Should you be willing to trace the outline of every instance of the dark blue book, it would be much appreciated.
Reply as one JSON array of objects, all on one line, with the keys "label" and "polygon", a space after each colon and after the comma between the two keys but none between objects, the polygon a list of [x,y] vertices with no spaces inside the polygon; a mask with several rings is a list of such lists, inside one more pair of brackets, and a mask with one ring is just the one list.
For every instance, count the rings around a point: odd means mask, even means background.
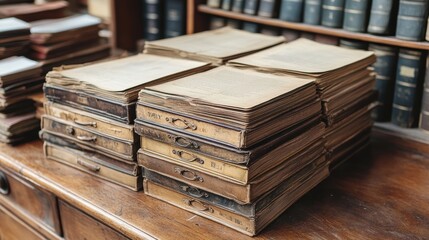
[{"label": "dark blue book", "polygon": [[233,0],[232,9],[233,12],[237,12],[239,13],[243,12],[244,0]]},{"label": "dark blue book", "polygon": [[426,68],[424,85],[423,90],[423,95],[421,105],[420,119],[419,126],[422,129],[429,132],[429,59],[426,59]]},{"label": "dark blue book", "polygon": [[232,6],[232,0],[223,0],[222,3],[222,9],[225,10],[230,11]]},{"label": "dark blue book", "polygon": [[373,0],[371,6],[369,21],[367,30],[369,33],[385,35],[390,34],[394,28],[396,17],[396,10],[397,0]]},{"label": "dark blue book", "polygon": [[280,15],[279,17],[281,20],[293,22],[301,22],[302,20],[303,10],[304,0],[282,0],[281,2]]},{"label": "dark blue book", "polygon": [[383,122],[390,121],[392,108],[393,95],[395,83],[395,78],[397,58],[397,48],[394,47],[376,44],[370,44],[369,49],[371,51],[373,51],[377,58],[376,62],[373,66],[376,73],[376,89],[378,93],[377,107],[373,110],[372,115],[374,120],[379,122]]},{"label": "dark blue book", "polygon": [[186,23],[186,0],[166,0],[165,3],[165,23],[164,36],[167,38],[171,37],[175,37],[186,34],[185,33]]},{"label": "dark blue book", "polygon": [[258,11],[259,0],[245,0],[243,12],[246,14],[252,15],[256,15]]},{"label": "dark blue book", "polygon": [[424,73],[424,66],[422,66],[424,57],[422,52],[413,50],[404,49],[400,49],[398,60],[396,76],[393,102],[391,119],[392,123],[401,127],[408,128],[415,127],[418,121],[418,111],[420,110],[419,106],[421,102],[422,76]]},{"label": "dark blue book", "polygon": [[157,40],[163,38],[163,33],[162,29],[163,25],[162,10],[162,1],[160,0],[144,0],[143,5],[143,25],[144,39],[150,41]]},{"label": "dark blue book", "polygon": [[366,42],[354,40],[344,39],[340,39],[339,46],[342,47],[351,49],[362,50],[367,50],[368,48],[368,43]]},{"label": "dark blue book", "polygon": [[305,0],[304,7],[303,22],[307,24],[316,25],[320,25],[321,21],[322,9],[322,0]]},{"label": "dark blue book", "polygon": [[258,16],[266,17],[271,18],[275,18],[277,14],[277,5],[278,1],[276,0],[260,0],[260,3],[258,11]]},{"label": "dark blue book", "polygon": [[207,6],[215,8],[221,8],[221,2],[223,1],[219,0],[208,0],[207,2]]},{"label": "dark blue book", "polygon": [[342,27],[344,11],[345,0],[325,0],[323,1],[322,10],[322,25],[328,27],[336,28],[340,28]]},{"label": "dark blue book", "polygon": [[424,39],[427,19],[428,5],[427,1],[419,1],[401,0],[400,2],[398,15],[397,22],[396,33],[396,37],[400,39],[415,41],[420,41]]},{"label": "dark blue book", "polygon": [[259,31],[259,25],[255,23],[249,22],[243,22],[242,26],[242,30],[249,31],[247,32],[258,33]]},{"label": "dark blue book", "polygon": [[368,0],[346,0],[344,14],[343,29],[354,32],[365,32],[367,27],[368,13],[369,8],[368,7],[370,1]]}]

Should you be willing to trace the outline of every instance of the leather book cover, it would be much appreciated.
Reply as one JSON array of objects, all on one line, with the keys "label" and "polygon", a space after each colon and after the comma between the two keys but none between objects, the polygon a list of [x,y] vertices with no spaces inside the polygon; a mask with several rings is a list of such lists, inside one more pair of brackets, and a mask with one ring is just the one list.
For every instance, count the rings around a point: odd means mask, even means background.
[{"label": "leather book cover", "polygon": [[259,4],[259,0],[244,0],[244,2],[243,13],[251,15],[256,15],[256,14],[258,11]]},{"label": "leather book cover", "polygon": [[12,18],[6,18],[0,19],[0,38],[5,39],[20,36],[25,36],[30,34],[30,24],[19,19],[11,17]]},{"label": "leather book cover", "polygon": [[362,50],[368,50],[368,43],[366,42],[353,40],[345,39],[340,39],[339,46],[342,47],[351,49]]},{"label": "leather book cover", "polygon": [[278,16],[279,6],[279,0],[260,0],[258,12],[258,16],[270,18],[275,18]]},{"label": "leather book cover", "polygon": [[164,36],[167,38],[180,36],[186,34],[186,0],[166,0],[165,3],[165,9],[164,7],[165,13],[164,15],[165,19]]},{"label": "leather book cover", "polygon": [[314,25],[320,25],[321,21],[322,11],[322,4],[323,0],[305,0],[304,6],[303,21],[304,23]]},{"label": "leather book cover", "polygon": [[67,139],[75,141],[86,146],[95,148],[108,154],[124,159],[124,160],[135,161],[136,157],[136,153],[138,149],[138,143],[139,139],[137,138],[134,142],[130,141],[126,141],[119,139],[115,138],[115,136],[110,136],[98,133],[92,130],[86,129],[83,127],[45,114],[42,118],[42,124],[41,122],[42,129],[51,133],[58,136],[61,136]]},{"label": "leather book cover", "polygon": [[400,39],[412,41],[423,41],[425,33],[428,14],[428,3],[426,0],[422,1],[416,0],[399,0],[399,8],[397,20],[396,31],[395,37]]},{"label": "leather book cover", "polygon": [[398,0],[394,1],[390,0],[373,0],[371,5],[370,16],[367,31],[374,34],[386,35],[390,34],[394,31],[396,23],[397,10],[397,6],[399,2]]},{"label": "leather book cover", "polygon": [[244,4],[244,0],[233,0],[231,11],[239,13],[243,12]]},{"label": "leather book cover", "polygon": [[163,31],[162,31],[164,23],[163,20],[163,5],[164,1],[160,0],[144,0],[143,3],[142,15],[143,17],[143,35],[145,40],[151,41],[163,38]]},{"label": "leather book cover", "polygon": [[335,28],[341,28],[343,24],[344,8],[345,4],[345,0],[325,0],[323,1],[322,10],[322,18],[321,23],[323,26]]},{"label": "leather book cover", "polygon": [[[88,153],[63,146],[56,145],[45,141],[44,146],[44,152],[47,159],[51,159],[75,168],[88,173],[92,175],[125,187],[134,191],[139,191],[142,187],[142,179],[139,167],[135,164],[128,164],[128,166],[123,166],[126,164],[121,162],[116,162],[103,156],[90,153]],[[132,172],[128,171],[132,168]]]},{"label": "leather book cover", "polygon": [[368,19],[368,16],[370,0],[346,0],[344,14],[343,29],[354,32],[366,32]]},{"label": "leather book cover", "polygon": [[75,124],[80,126],[84,129],[87,129],[102,134],[126,141],[135,142],[138,136],[134,132],[133,125],[123,124],[119,122],[97,115],[84,111],[48,101],[44,105],[45,110],[45,114],[68,122],[71,124]]},{"label": "leather book cover", "polygon": [[222,4],[221,6],[222,10],[230,11],[232,6],[232,1],[234,0],[222,0]]},{"label": "leather book cover", "polygon": [[9,17],[15,17],[27,22],[37,21],[43,19],[50,19],[61,18],[66,16],[66,12],[68,5],[69,5],[67,1],[57,1],[53,2],[39,4],[29,4],[25,3],[6,5],[0,6],[0,17],[4,18]]},{"label": "leather book cover", "polygon": [[214,193],[243,204],[252,202],[265,193],[277,186],[278,184],[294,174],[316,159],[325,154],[322,141],[316,141],[307,149],[296,154],[278,166],[274,170],[261,175],[252,180],[249,184],[243,184],[214,174],[210,174],[204,171],[200,171],[177,163],[168,159],[161,159],[159,156],[142,151],[138,152],[138,163],[145,168],[156,172],[179,181],[182,181],[192,186]]},{"label": "leather book cover", "polygon": [[36,118],[34,113],[29,113],[27,114],[15,116],[10,118],[0,119],[0,134],[5,135],[3,136],[10,137],[15,135],[19,135],[33,130],[39,129],[39,120],[37,119]]},{"label": "leather book cover", "polygon": [[279,19],[292,22],[301,22],[302,20],[304,0],[281,0]]}]

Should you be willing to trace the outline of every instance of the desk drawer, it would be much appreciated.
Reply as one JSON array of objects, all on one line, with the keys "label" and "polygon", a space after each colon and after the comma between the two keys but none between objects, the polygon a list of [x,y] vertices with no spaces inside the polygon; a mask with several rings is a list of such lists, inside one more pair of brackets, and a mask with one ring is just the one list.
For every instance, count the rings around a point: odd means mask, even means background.
[{"label": "desk drawer", "polygon": [[51,236],[58,237],[61,235],[61,228],[59,220],[57,201],[55,196],[35,185],[0,167],[0,204],[12,212],[21,219],[46,236],[53,237]]},{"label": "desk drawer", "polygon": [[0,239],[11,240],[18,240],[29,239],[33,240],[46,239],[36,231],[27,225],[18,218],[11,213],[0,205]]},{"label": "desk drawer", "polygon": [[72,240],[95,239],[104,240],[102,239],[111,240],[119,240],[128,239],[120,233],[114,230],[108,226],[101,222],[100,222],[68,204],[60,200],[59,204],[61,219],[63,228],[64,238]]}]

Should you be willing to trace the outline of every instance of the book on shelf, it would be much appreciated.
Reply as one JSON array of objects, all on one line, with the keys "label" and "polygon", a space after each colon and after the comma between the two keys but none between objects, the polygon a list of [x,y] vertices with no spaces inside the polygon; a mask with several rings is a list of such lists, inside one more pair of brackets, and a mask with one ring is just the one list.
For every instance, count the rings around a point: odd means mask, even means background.
[{"label": "book on shelf", "polygon": [[261,50],[284,42],[283,37],[275,37],[252,33],[227,27],[224,28],[202,32],[190,35],[186,35],[174,38],[155,41],[150,41],[146,43],[144,52],[146,53],[174,57],[186,58],[200,61],[209,62],[216,65],[222,64],[229,60]]},{"label": "book on shelf", "polygon": [[210,7],[217,8],[221,8],[221,6],[222,0],[208,0],[207,3],[208,6]]},{"label": "book on shelf", "polygon": [[212,30],[221,28],[225,26],[225,19],[221,17],[213,16],[210,17],[209,29]]},{"label": "book on shelf", "polygon": [[242,27],[243,30],[250,32],[255,33],[259,32],[259,24],[251,22],[243,22]]},{"label": "book on shelf", "polygon": [[370,0],[346,0],[345,6],[344,15],[343,29],[354,32],[365,32],[367,27],[369,4],[370,4]]},{"label": "book on shelf", "polygon": [[400,0],[399,4],[399,8],[396,27],[396,38],[413,41],[420,41],[424,39],[426,27],[428,12],[428,3],[426,0],[422,1],[412,0]]},{"label": "book on shelf", "polygon": [[230,11],[232,7],[232,1],[234,0],[222,0],[222,8],[223,10]]},{"label": "book on shelf", "polygon": [[167,38],[172,37],[176,37],[185,34],[186,22],[186,0],[165,0],[165,9],[164,18],[165,16],[164,24],[165,22],[164,31],[164,36]]},{"label": "book on shelf", "polygon": [[376,88],[378,92],[378,106],[373,110],[372,114],[375,121],[383,122],[390,121],[392,108],[393,96],[394,89],[395,83],[395,77],[397,58],[397,48],[389,46],[377,44],[369,44],[369,50],[374,52],[377,57],[377,61],[373,66],[376,73]]},{"label": "book on shelf", "polygon": [[231,11],[239,13],[243,12],[244,2],[244,0],[233,0]]},{"label": "book on shelf", "polygon": [[397,1],[387,0],[373,0],[371,6],[369,21],[367,31],[374,34],[386,35],[391,34],[395,28],[397,7]]},{"label": "book on shelf", "polygon": [[420,119],[419,126],[422,129],[428,132],[429,132],[429,62],[427,59],[426,62],[426,67],[425,80],[423,90],[423,95],[421,105]]},{"label": "book on shelf", "polygon": [[162,32],[163,24],[163,7],[162,3],[165,1],[157,0],[143,0],[142,12],[143,22],[143,35],[144,39],[150,41],[159,39],[163,38],[163,30]]},{"label": "book on shelf", "polygon": [[339,43],[339,38],[332,36],[325,35],[321,34],[316,34],[314,40],[317,42],[325,44],[337,46]]},{"label": "book on shelf", "polygon": [[304,0],[281,0],[280,11],[279,18],[282,20],[293,22],[301,22],[302,20]]},{"label": "book on shelf", "polygon": [[246,14],[252,15],[256,15],[258,11],[259,0],[245,0],[244,5],[243,12]]},{"label": "book on shelf", "polygon": [[393,103],[392,109],[391,122],[396,125],[401,127],[408,128],[415,127],[418,122],[418,112],[420,109],[421,97],[424,73],[422,65],[424,64],[425,55],[422,51],[405,49],[400,49],[398,58]]},{"label": "book on shelf", "polygon": [[429,17],[428,17],[426,25],[426,29],[425,40],[428,41],[429,41]]},{"label": "book on shelf", "polygon": [[307,24],[316,25],[320,25],[321,21],[322,11],[322,4],[323,0],[305,0],[304,5],[303,22]]},{"label": "book on shelf", "polygon": [[343,23],[344,10],[345,0],[325,0],[323,1],[322,10],[322,16],[321,23],[323,26],[335,28],[341,28]]},{"label": "book on shelf", "polygon": [[340,39],[339,44],[340,47],[343,47],[351,49],[366,50],[368,49],[368,43],[363,41],[352,40],[348,39]]},{"label": "book on shelf", "polygon": [[268,36],[279,36],[280,34],[280,29],[277,27],[270,26],[266,26],[262,25],[260,29],[260,33],[261,33]]},{"label": "book on shelf", "polygon": [[277,17],[278,11],[278,5],[279,1],[277,0],[260,0],[259,5],[258,13],[257,15],[262,17],[273,18]]},{"label": "book on shelf", "polygon": [[241,29],[242,22],[238,20],[234,19],[227,19],[226,26],[232,28],[237,29]]}]

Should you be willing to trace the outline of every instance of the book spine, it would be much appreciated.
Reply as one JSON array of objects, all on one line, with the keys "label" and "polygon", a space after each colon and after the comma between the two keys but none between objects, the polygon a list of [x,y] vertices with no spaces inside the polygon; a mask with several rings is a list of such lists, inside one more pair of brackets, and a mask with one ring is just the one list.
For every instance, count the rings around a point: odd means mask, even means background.
[{"label": "book spine", "polygon": [[328,27],[338,28],[342,27],[344,11],[344,5],[345,1],[343,0],[325,0],[323,1],[322,10],[322,25]]},{"label": "book spine", "polygon": [[270,18],[274,18],[276,13],[276,0],[261,0],[258,12],[258,16],[266,17]]},{"label": "book spine", "polygon": [[256,33],[259,31],[259,25],[255,23],[249,22],[243,22],[242,27],[242,29],[249,32]]},{"label": "book spine", "polygon": [[424,86],[423,91],[423,97],[422,97],[420,118],[419,127],[425,131],[429,131],[429,56],[426,60],[426,69]]},{"label": "book spine", "polygon": [[342,47],[351,49],[366,50],[368,49],[368,45],[367,42],[352,40],[344,39],[340,39],[339,46]]},{"label": "book spine", "polygon": [[232,9],[233,12],[237,12],[240,13],[244,10],[243,9],[244,0],[233,0]]},{"label": "book spine", "polygon": [[230,11],[232,6],[232,0],[223,0],[222,3],[222,8],[223,10]]},{"label": "book spine", "polygon": [[393,95],[395,83],[395,73],[397,58],[397,49],[393,47],[375,44],[370,44],[369,49],[371,51],[373,51],[377,58],[377,60],[373,66],[376,73],[376,89],[378,92],[378,106],[373,110],[372,115],[374,120],[380,122],[390,121],[392,107]]},{"label": "book spine", "polygon": [[282,20],[293,22],[300,22],[302,21],[302,17],[303,5],[304,4],[303,0],[282,0],[281,4],[280,13],[280,17],[278,17]]},{"label": "book spine", "polygon": [[257,0],[245,0],[243,13],[251,15],[256,15],[256,14],[258,10],[258,5],[259,1]]},{"label": "book spine", "polygon": [[241,22],[238,20],[232,19],[228,19],[227,22],[226,26],[237,29],[240,29],[241,27]]},{"label": "book spine", "polygon": [[354,32],[364,32],[366,31],[367,23],[367,12],[369,0],[346,0],[344,15],[343,29]]},{"label": "book spine", "polygon": [[144,38],[149,41],[157,40],[158,39],[162,38],[162,33],[161,29],[162,25],[161,18],[161,5],[160,1],[156,0],[145,0],[144,3],[144,14],[143,12],[144,18]]},{"label": "book spine", "polygon": [[304,11],[303,22],[307,24],[316,25],[320,25],[321,21],[322,4],[322,0],[305,0]]},{"label": "book spine", "polygon": [[225,20],[223,18],[219,17],[212,16],[210,19],[210,29],[216,29],[221,28],[225,26]]},{"label": "book spine", "polygon": [[423,40],[424,35],[424,31],[426,27],[427,15],[427,1],[420,1],[400,0],[399,11],[397,21],[396,33],[396,37],[400,39],[415,41],[419,41]]},{"label": "book spine", "polygon": [[409,128],[415,126],[417,117],[416,111],[418,100],[418,93],[421,75],[420,69],[422,61],[422,52],[403,49],[401,49],[399,54],[394,94],[392,114],[392,123],[401,127]]},{"label": "book spine", "polygon": [[179,36],[185,34],[185,30],[186,8],[186,1],[182,0],[166,0],[165,4],[165,29],[164,34],[166,38]]},{"label": "book spine", "polygon": [[220,8],[221,6],[221,0],[208,0],[207,2],[207,6],[215,8]]},{"label": "book spine", "polygon": [[425,40],[428,41],[429,41],[429,17],[426,24],[427,24],[426,27],[427,25],[426,30]]},{"label": "book spine", "polygon": [[370,14],[369,22],[367,30],[369,33],[378,34],[389,34],[391,30],[391,26],[393,21],[394,15],[394,2],[396,1],[390,0],[373,0],[371,7]]}]

